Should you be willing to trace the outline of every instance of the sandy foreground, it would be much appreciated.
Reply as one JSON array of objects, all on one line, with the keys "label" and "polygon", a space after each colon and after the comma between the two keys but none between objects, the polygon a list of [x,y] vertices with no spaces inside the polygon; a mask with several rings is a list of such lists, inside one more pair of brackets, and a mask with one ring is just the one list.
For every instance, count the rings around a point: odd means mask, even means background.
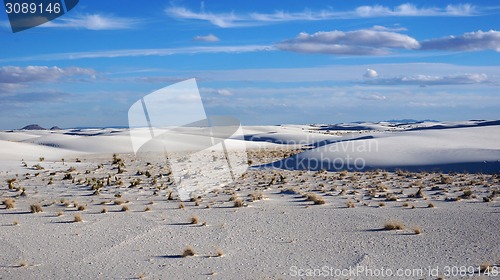
[{"label": "sandy foreground", "polygon": [[[64,279],[73,278],[137,279],[290,279],[311,277],[345,279],[457,279],[461,276],[470,276],[475,279],[495,279],[500,277],[500,201],[499,195],[500,179],[499,174],[386,171],[314,171],[250,168],[234,182],[195,193],[190,201],[181,201],[173,184],[171,171],[164,158],[138,158],[131,153],[124,133],[116,132],[109,138],[58,133],[38,132],[11,132],[0,134],[2,149],[0,179],[0,279]],[[302,154],[304,146],[276,144],[267,142],[250,145],[247,155],[250,165],[254,167]],[[270,133],[268,128],[252,127],[250,133],[275,140],[301,136],[302,127]],[[341,134],[331,135],[315,134],[306,138],[312,143],[346,137]],[[488,150],[499,151],[487,140]]]}]

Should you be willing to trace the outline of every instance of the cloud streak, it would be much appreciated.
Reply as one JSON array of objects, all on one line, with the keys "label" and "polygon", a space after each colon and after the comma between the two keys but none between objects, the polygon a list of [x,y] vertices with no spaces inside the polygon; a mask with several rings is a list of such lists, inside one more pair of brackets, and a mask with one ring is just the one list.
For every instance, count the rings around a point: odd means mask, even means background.
[{"label": "cloud streak", "polygon": [[56,20],[48,22],[39,27],[52,28],[73,28],[77,29],[100,30],[110,30],[131,29],[136,27],[140,23],[140,19],[132,18],[117,17],[112,15],[92,14],[88,14],[84,15],[79,15],[71,17],[62,17]]},{"label": "cloud streak", "polygon": [[285,41],[276,45],[278,49],[288,51],[306,53],[320,53],[329,54],[352,55],[381,55],[389,53],[388,49],[419,49],[420,45],[417,40],[409,36],[395,32],[371,30],[360,30],[344,32],[340,31],[318,32],[313,34],[301,33],[294,39]]},{"label": "cloud streak", "polygon": [[92,76],[96,74],[95,70],[87,68],[71,67],[65,68],[41,66],[29,66],[25,67],[11,66],[4,66],[0,68],[0,84],[17,84],[34,82],[41,81],[53,81],[58,79],[64,76],[79,76],[83,75],[88,76]]},{"label": "cloud streak", "polygon": [[453,85],[476,84],[488,83],[491,81],[486,74],[463,74],[459,75],[436,76],[430,75],[424,75],[404,76],[388,78],[377,78],[364,81],[365,84],[378,85],[416,85],[423,86],[446,85]]},{"label": "cloud streak", "polygon": [[460,51],[472,51],[493,50],[500,53],[500,31],[491,30],[486,32],[480,30],[476,32],[471,32],[458,36],[451,36],[423,41],[422,44],[422,50],[437,50]]},{"label": "cloud streak", "polygon": [[212,34],[208,34],[210,35],[202,36],[196,36],[192,39],[195,41],[206,42],[216,42],[220,40],[218,37]]},{"label": "cloud streak", "polygon": [[292,12],[276,11],[272,13],[258,13],[238,14],[233,12],[229,13],[219,13],[205,12],[204,7],[199,13],[183,7],[170,7],[165,9],[165,13],[170,17],[182,20],[192,20],[205,21],[222,28],[229,28],[255,26],[284,22],[299,21],[311,21],[341,19],[373,18],[380,17],[423,17],[470,16],[477,15],[478,12],[475,6],[468,4],[449,5],[445,7],[440,7],[421,8],[409,3],[391,7],[378,5],[368,6],[359,6],[353,10],[345,11],[336,11],[332,9],[325,9],[317,11],[312,11],[308,10],[300,12]]},{"label": "cloud streak", "polygon": [[264,51],[274,51],[277,49],[273,46],[267,45],[242,45],[238,46],[206,46],[194,47],[172,48],[150,49],[133,49],[115,50],[86,52],[78,52],[41,55],[28,57],[4,59],[0,59],[0,62],[21,61],[46,60],[68,60],[79,59],[102,58],[134,57],[153,56],[164,56],[182,54],[225,53],[240,53]]}]

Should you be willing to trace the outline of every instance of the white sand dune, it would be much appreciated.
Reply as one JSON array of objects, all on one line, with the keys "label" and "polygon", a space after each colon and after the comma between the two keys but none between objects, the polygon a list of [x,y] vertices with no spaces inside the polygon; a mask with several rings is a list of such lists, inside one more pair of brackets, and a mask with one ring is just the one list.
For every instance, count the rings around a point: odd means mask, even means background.
[{"label": "white sand dune", "polygon": [[[169,155],[170,167],[163,153],[134,155],[128,129],[112,129],[0,132],[0,279],[64,279],[75,278],[108,279],[302,279],[312,272],[335,279],[374,279],[373,275],[364,273],[341,275],[327,274],[351,269],[392,270],[402,269],[411,274],[404,277],[386,276],[377,279],[456,279],[446,275],[446,268],[455,269],[465,265],[473,279],[496,279],[482,274],[479,265],[488,264],[500,273],[499,214],[500,205],[498,169],[489,174],[480,174],[500,158],[500,125],[477,126],[475,121],[462,128],[464,123],[439,123],[438,129],[410,130],[437,126],[433,123],[395,126],[391,124],[350,124],[343,126],[352,130],[332,131],[321,126],[300,126],[296,125],[244,127],[244,139],[227,140],[227,145],[238,147],[231,162],[238,178],[232,182],[224,153],[212,148],[200,153],[195,162],[201,170],[196,172],[186,155]],[[296,170],[300,162],[330,163],[339,158],[362,158],[366,168],[433,168],[459,165],[474,174],[409,173],[379,171],[369,172],[321,172],[260,168],[246,170],[247,156],[258,164]],[[182,178],[191,194],[192,200],[180,202],[181,192],[175,185]],[[386,222],[394,220],[406,226],[399,230],[384,230]],[[190,258],[181,256],[188,245],[193,247],[195,255]],[[120,163],[113,163],[112,153],[118,153],[125,170],[120,170]],[[39,157],[44,157],[43,170],[35,170],[32,165],[39,163]],[[42,213],[30,213],[36,203],[44,209]],[[307,200],[313,194],[321,202]],[[285,161],[292,166],[276,165]],[[243,142],[248,154],[240,148]],[[28,166],[20,165],[23,158]],[[80,216],[84,222],[75,221]]]},{"label": "white sand dune", "polygon": [[306,151],[291,158],[274,163],[269,166],[287,169],[338,170],[350,170],[385,169],[392,170],[396,169],[457,171],[480,172],[495,172],[500,171],[500,126],[486,126],[482,127],[456,128],[397,132],[369,133],[351,140],[326,143],[320,143],[320,147]]}]

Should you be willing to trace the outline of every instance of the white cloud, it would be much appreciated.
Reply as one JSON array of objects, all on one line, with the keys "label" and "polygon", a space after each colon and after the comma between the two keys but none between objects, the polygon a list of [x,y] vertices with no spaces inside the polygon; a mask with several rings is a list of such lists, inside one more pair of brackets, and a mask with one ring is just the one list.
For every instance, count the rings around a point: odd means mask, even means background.
[{"label": "white cloud", "polygon": [[378,72],[372,69],[368,68],[363,75],[363,77],[368,78],[374,78],[378,77]]},{"label": "white cloud", "polygon": [[269,24],[280,22],[301,21],[310,21],[340,19],[351,19],[371,17],[411,17],[434,16],[467,16],[476,15],[477,11],[475,7],[469,4],[449,5],[443,8],[434,7],[426,8],[420,8],[412,4],[406,3],[393,8],[379,5],[357,7],[353,10],[343,11],[335,11],[331,9],[325,9],[317,11],[308,10],[300,12],[294,12],[276,11],[272,13],[260,13],[238,14],[233,12],[229,13],[216,13],[206,12],[203,4],[200,12],[195,12],[183,7],[169,7],[165,11],[170,17],[187,20],[200,20],[209,22],[214,25],[223,28],[251,26]]},{"label": "white cloud", "polygon": [[216,42],[220,40],[218,37],[212,34],[209,34],[205,36],[196,36],[192,39],[196,41],[207,42]]},{"label": "white cloud", "polygon": [[151,49],[128,49],[103,51],[85,52],[63,53],[43,55],[28,57],[16,58],[0,59],[0,62],[22,61],[43,60],[57,60],[78,59],[101,58],[131,57],[154,56],[164,56],[180,54],[218,53],[239,53],[263,51],[272,51],[276,50],[275,47],[266,45],[244,45],[240,46],[211,46],[189,47],[173,48]]},{"label": "white cloud", "polygon": [[374,100],[378,101],[382,100],[386,100],[387,98],[386,96],[377,94],[369,94],[367,95],[359,95],[358,98],[364,100]]},{"label": "white cloud", "polygon": [[89,76],[93,76],[96,74],[95,70],[87,68],[72,67],[64,68],[60,68],[55,66],[51,67],[43,66],[29,66],[25,67],[11,66],[4,66],[0,68],[0,84],[16,84],[29,82],[44,81],[51,81],[56,80],[64,76],[77,76],[82,75]]},{"label": "white cloud", "polygon": [[374,26],[370,28],[370,30],[381,31],[394,31],[392,32],[401,31],[407,31],[407,28],[401,27],[389,27],[377,25],[374,25]]},{"label": "white cloud", "polygon": [[440,85],[450,85],[471,84],[475,84],[486,83],[490,82],[486,74],[462,74],[460,75],[452,75],[442,76],[424,75],[404,76],[389,78],[380,78],[371,80],[367,80],[364,82],[370,84],[383,85],[417,85],[421,86]]},{"label": "white cloud", "polygon": [[128,18],[116,17],[111,15],[91,14],[85,15],[79,15],[71,17],[62,17],[56,20],[45,23],[40,27],[55,28],[71,28],[95,30],[109,30],[130,29],[134,27],[141,21],[135,18]]},{"label": "white cloud", "polygon": [[422,42],[422,49],[427,50],[441,50],[464,51],[478,51],[491,49],[500,52],[500,31],[491,30],[486,32],[480,31],[467,33],[459,36],[450,36],[442,38],[427,40]]},{"label": "white cloud", "polygon": [[231,91],[226,89],[221,89],[217,90],[217,93],[222,96],[231,96],[233,95]]},{"label": "white cloud", "polygon": [[396,48],[405,49],[418,49],[420,45],[417,40],[409,36],[402,34],[393,32],[370,30],[366,29],[346,32],[340,31],[318,32],[313,34],[301,33],[294,39],[285,41],[277,44],[277,48],[283,50],[296,52],[353,55],[379,55],[389,53],[388,49]]},{"label": "white cloud", "polygon": [[205,13],[204,11],[197,13],[183,7],[171,7],[164,10],[169,16],[180,19],[190,19],[207,21],[215,25],[223,28],[247,26],[251,25],[248,20],[233,13],[220,13],[222,14]]}]

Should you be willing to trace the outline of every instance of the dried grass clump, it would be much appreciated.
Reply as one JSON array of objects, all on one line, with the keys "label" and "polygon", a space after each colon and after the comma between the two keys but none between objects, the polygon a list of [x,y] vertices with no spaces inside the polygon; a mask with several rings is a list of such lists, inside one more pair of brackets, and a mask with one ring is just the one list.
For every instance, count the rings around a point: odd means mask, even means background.
[{"label": "dried grass clump", "polygon": [[30,209],[31,213],[36,213],[43,212],[42,206],[38,203],[30,205]]},{"label": "dried grass clump", "polygon": [[355,203],[353,201],[349,200],[348,202],[347,200],[347,208],[355,208]]},{"label": "dried grass clump", "polygon": [[413,231],[415,234],[416,235],[418,235],[422,233],[422,229],[419,227],[415,227],[414,226]]},{"label": "dried grass clump", "polygon": [[129,207],[125,205],[124,205],[121,210],[122,212],[126,212],[129,211]]},{"label": "dried grass clump", "polygon": [[325,204],[326,203],[322,196],[320,196],[314,193],[307,193],[306,196],[306,200],[311,201],[312,201],[317,205]]},{"label": "dried grass clump", "polygon": [[189,246],[183,251],[182,256],[183,257],[187,257],[194,256],[195,254],[195,253],[194,249],[190,246]]},{"label": "dried grass clump", "polygon": [[6,198],[3,203],[6,207],[6,209],[11,209],[15,208],[15,200],[14,200],[11,198]]},{"label": "dried grass clump", "polygon": [[80,214],[76,214],[75,213],[73,222],[82,222],[83,220]]},{"label": "dried grass clump", "polygon": [[102,214],[103,212],[103,214],[108,212],[107,208],[105,207],[103,207],[101,211]]},{"label": "dried grass clump", "polygon": [[433,208],[436,206],[432,203],[429,203],[428,206],[428,208]]},{"label": "dried grass clump", "polygon": [[147,206],[146,207],[144,211],[147,212],[151,211],[152,210],[151,207]]},{"label": "dried grass clump", "polygon": [[389,221],[384,224],[384,229],[387,230],[403,230],[404,228],[404,224],[400,222],[396,221]]},{"label": "dried grass clump", "polygon": [[178,208],[180,209],[184,209],[185,207],[184,203],[180,202]]},{"label": "dried grass clump", "polygon": [[253,201],[262,200],[263,198],[263,194],[259,192],[255,192],[249,195],[251,199],[251,201]]},{"label": "dried grass clump", "polygon": [[244,204],[243,200],[238,198],[239,199],[235,199],[234,202],[234,207],[243,207],[244,205]]},{"label": "dried grass clump", "polygon": [[216,256],[218,257],[222,257],[224,255],[223,251],[219,248],[217,248],[216,251]]},{"label": "dried grass clump", "polygon": [[121,205],[125,203],[123,200],[117,199],[115,201],[114,199],[114,204],[117,205]]},{"label": "dried grass clump", "polygon": [[78,211],[85,211],[86,210],[86,206],[84,205],[79,205],[77,208]]},{"label": "dried grass clump", "polygon": [[199,219],[198,216],[195,215],[190,218],[190,223],[193,224],[197,224],[199,223]]}]

